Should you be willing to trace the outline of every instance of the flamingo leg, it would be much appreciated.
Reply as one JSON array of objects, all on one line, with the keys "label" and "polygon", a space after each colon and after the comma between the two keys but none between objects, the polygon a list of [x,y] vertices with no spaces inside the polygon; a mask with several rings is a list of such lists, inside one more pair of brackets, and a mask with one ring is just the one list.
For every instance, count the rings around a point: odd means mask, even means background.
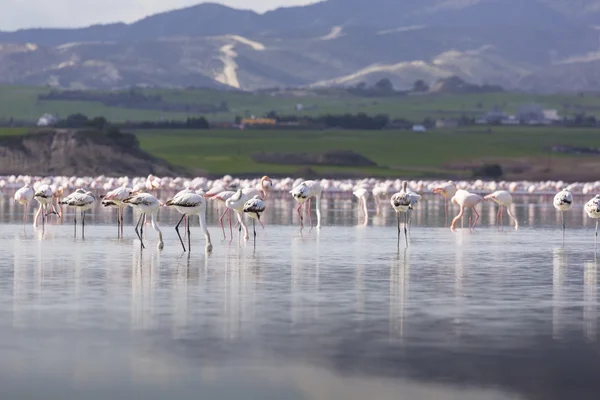
[{"label": "flamingo leg", "polygon": [[465,208],[464,206],[460,206],[460,211],[458,215],[454,218],[450,227],[452,231],[454,231],[456,230],[455,225],[458,220],[461,219],[461,222],[464,214]]},{"label": "flamingo leg", "polygon": [[298,207],[297,206],[296,210],[299,216],[301,224],[301,228],[303,228],[303,216],[300,210],[304,203],[299,202]]},{"label": "flamingo leg", "polygon": [[190,222],[189,218],[186,218],[187,223],[187,227],[188,245],[188,251],[191,252],[191,238],[190,225],[189,221]]},{"label": "flamingo leg", "polygon": [[120,238],[120,208],[118,208],[117,211],[117,220],[118,234],[118,238]]},{"label": "flamingo leg", "polygon": [[496,226],[499,231],[500,228],[499,226],[500,222],[501,210],[502,206],[499,206],[498,209],[496,217]]},{"label": "flamingo leg", "polygon": [[504,214],[504,206],[502,206],[501,209],[501,229],[503,232],[504,228],[504,220],[503,222]]},{"label": "flamingo leg", "polygon": [[222,214],[219,220],[221,224],[223,232],[224,237],[224,241],[226,239],[226,235],[224,226],[223,221],[223,219],[228,212],[229,208],[225,208],[225,210]]},{"label": "flamingo leg", "polygon": [[[144,217],[144,221],[140,227],[140,237],[144,238],[144,224],[146,224],[146,213],[142,214]],[[145,248],[143,242],[142,244],[142,248]]]},{"label": "flamingo leg", "polygon": [[448,200],[445,196],[444,199],[444,215],[445,227],[447,227],[448,221]]},{"label": "flamingo leg", "polygon": [[135,230],[136,234],[140,240],[141,246],[141,248],[145,248],[144,247],[143,243],[142,238],[138,229],[139,229],[140,224],[143,218],[143,214],[141,214],[135,227]]},{"label": "flamingo leg", "polygon": [[397,239],[398,249],[399,249],[400,240],[401,232],[400,219],[400,215],[397,211],[397,223],[398,223],[397,227],[398,241]]},{"label": "flamingo leg", "polygon": [[480,216],[474,206],[472,209],[476,216],[475,220],[472,227],[471,226],[471,231],[473,231],[480,217]]},{"label": "flamingo leg", "polygon": [[561,211],[562,228],[563,237],[563,241],[564,243],[565,235],[565,231],[566,229],[564,217],[564,213],[565,212]]},{"label": "flamingo leg", "polygon": [[184,214],[179,221],[175,228],[176,231],[180,240],[184,253],[186,250],[183,241],[183,240],[181,236],[179,231],[179,227],[185,216],[185,214]]},{"label": "flamingo leg", "polygon": [[310,224],[311,230],[313,226],[312,216],[311,205],[311,198],[309,198],[308,201],[308,207],[307,211],[309,216]]},{"label": "flamingo leg", "polygon": [[408,211],[406,212],[405,213],[404,230],[406,245],[408,248],[408,238],[407,233],[408,215]]},{"label": "flamingo leg", "polygon": [[76,219],[77,215],[77,209],[75,209],[74,212],[74,237],[76,237],[77,217]]},{"label": "flamingo leg", "polygon": [[599,222],[597,218],[596,222],[595,239],[595,247],[597,246],[598,230],[598,228]]},{"label": "flamingo leg", "polygon": [[228,218],[230,229],[231,241],[233,237],[233,230],[232,226],[231,215],[232,213],[230,209],[228,209]]},{"label": "flamingo leg", "polygon": [[252,218],[253,230],[253,241],[254,251],[256,248],[256,235],[257,237],[255,226],[255,222],[254,218]]}]

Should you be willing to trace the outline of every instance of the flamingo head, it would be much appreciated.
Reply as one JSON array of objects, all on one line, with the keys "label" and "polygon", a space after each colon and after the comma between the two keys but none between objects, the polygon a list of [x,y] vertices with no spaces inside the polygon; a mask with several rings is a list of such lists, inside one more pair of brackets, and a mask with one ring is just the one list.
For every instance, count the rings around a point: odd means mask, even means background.
[{"label": "flamingo head", "polygon": [[263,199],[267,197],[267,191],[271,189],[273,185],[271,178],[267,176],[263,176],[260,181],[261,191],[263,195]]},{"label": "flamingo head", "polygon": [[437,194],[446,195],[446,191],[442,188],[435,188],[433,191],[434,194]]}]

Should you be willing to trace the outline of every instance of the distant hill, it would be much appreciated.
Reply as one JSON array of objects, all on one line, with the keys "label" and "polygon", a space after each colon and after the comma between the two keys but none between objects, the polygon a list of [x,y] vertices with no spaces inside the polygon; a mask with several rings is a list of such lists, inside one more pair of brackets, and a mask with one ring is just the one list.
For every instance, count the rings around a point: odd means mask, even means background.
[{"label": "distant hill", "polygon": [[4,174],[25,174],[45,176],[50,175],[70,175],[90,176],[105,174],[116,176],[131,174],[141,176],[150,174],[175,176],[181,174],[186,175],[187,169],[176,167],[141,150],[134,134],[121,134],[114,137],[90,128],[85,129],[40,129],[21,136],[8,136],[0,137],[0,170]]},{"label": "distant hill", "polygon": [[361,81],[371,83],[388,76],[398,88],[407,88],[418,78],[432,84],[438,79],[453,76],[478,84],[498,84],[508,89],[523,88],[534,91],[600,89],[588,59],[599,50],[600,0],[329,0],[304,7],[283,8],[262,14],[208,3],[154,15],[131,24],[98,25],[76,29],[30,29],[13,32],[0,32],[0,83],[40,84],[70,88],[118,88],[136,85],[232,87],[250,90],[274,86],[331,85],[355,84]]}]

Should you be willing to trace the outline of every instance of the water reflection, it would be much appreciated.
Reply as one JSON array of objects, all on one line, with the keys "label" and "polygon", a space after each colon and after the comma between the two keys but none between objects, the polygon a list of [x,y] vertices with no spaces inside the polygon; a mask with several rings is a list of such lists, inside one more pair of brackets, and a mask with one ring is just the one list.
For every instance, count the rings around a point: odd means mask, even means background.
[{"label": "water reflection", "polygon": [[[352,199],[323,201],[324,228],[302,231],[293,222],[293,201],[273,199],[257,251],[248,244],[220,240],[211,254],[200,251],[183,254],[173,229],[165,229],[165,250],[150,248],[141,252],[132,232],[133,215],[126,213],[125,239],[116,239],[113,218],[96,209],[84,241],[72,238],[72,224],[49,225],[42,240],[9,216],[1,213],[0,282],[0,331],[5,346],[0,347],[0,398],[38,398],[50,389],[62,398],[121,398],[133,394],[151,398],[196,398],[199,392],[211,398],[383,399],[398,397],[398,392],[410,399],[529,399],[596,398],[600,385],[595,375],[600,367],[598,336],[597,262],[593,252],[592,228],[574,207],[569,216],[571,230],[563,247],[553,208],[536,200],[520,199],[514,209],[520,221],[529,221],[530,226],[517,232],[496,232],[493,209],[483,214],[485,223],[472,235],[466,230],[453,233],[443,226],[443,202],[434,198],[425,200],[413,211],[410,247],[396,248],[395,213],[387,207],[366,226],[357,226],[356,206]],[[213,236],[220,230],[216,208],[209,212]],[[161,224],[175,224],[177,215],[161,210]],[[197,224],[191,237],[202,241]]]}]

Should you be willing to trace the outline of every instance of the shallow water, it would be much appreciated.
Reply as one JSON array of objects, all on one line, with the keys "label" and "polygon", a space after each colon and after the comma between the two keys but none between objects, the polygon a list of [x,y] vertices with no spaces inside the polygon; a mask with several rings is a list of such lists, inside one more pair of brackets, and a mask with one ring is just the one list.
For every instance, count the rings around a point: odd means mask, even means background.
[{"label": "shallow water", "polygon": [[482,225],[472,235],[466,229],[453,233],[444,226],[444,208],[439,198],[429,197],[413,212],[409,246],[397,248],[395,215],[384,202],[384,215],[370,220],[367,226],[358,225],[356,204],[351,198],[324,201],[323,229],[300,231],[291,200],[271,199],[265,217],[266,229],[257,229],[256,251],[250,242],[239,245],[236,231],[233,242],[223,241],[215,208],[209,210],[209,225],[215,250],[210,254],[204,253],[204,239],[195,219],[192,225],[192,253],[183,254],[174,228],[178,214],[162,209],[158,218],[165,237],[165,250],[156,250],[156,233],[148,226],[147,249],[142,252],[132,228],[137,216],[127,211],[124,239],[116,239],[116,213],[98,208],[86,219],[85,239],[74,237],[71,212],[66,214],[61,225],[53,216],[44,233],[22,223],[22,208],[5,198],[0,200],[0,398],[107,398],[324,399],[595,399],[600,391],[600,347],[598,343],[598,262],[594,252],[594,223],[583,214],[581,203],[566,214],[567,229],[564,241],[559,226],[560,218],[547,198],[516,198],[514,209],[522,226],[517,233],[507,227],[503,233],[492,227],[496,209],[490,204],[482,205]]}]

